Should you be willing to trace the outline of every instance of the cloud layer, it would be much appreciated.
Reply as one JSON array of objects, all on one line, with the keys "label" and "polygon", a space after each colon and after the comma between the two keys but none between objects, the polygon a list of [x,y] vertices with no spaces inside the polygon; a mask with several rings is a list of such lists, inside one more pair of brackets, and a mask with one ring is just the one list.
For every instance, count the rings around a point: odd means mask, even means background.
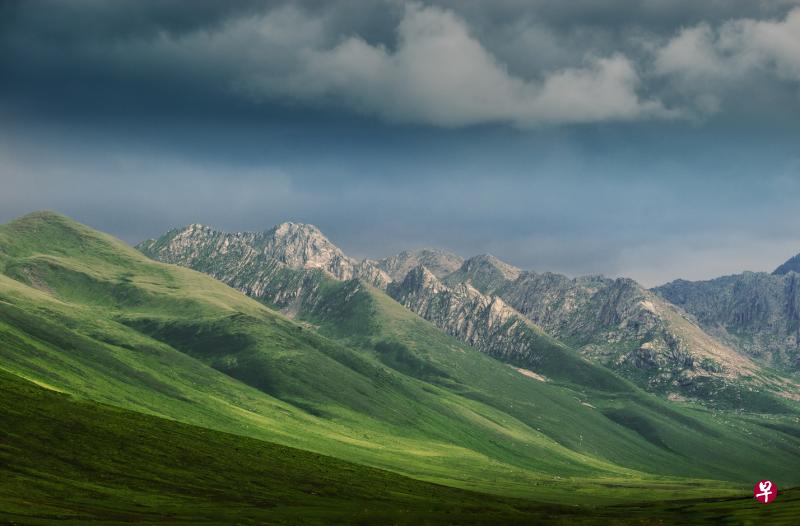
[{"label": "cloud layer", "polygon": [[[359,112],[378,116],[391,121],[423,123],[444,126],[458,126],[482,123],[505,122],[524,127],[545,123],[567,123],[624,120],[667,115],[666,110],[656,101],[641,101],[636,91],[640,81],[632,63],[622,55],[587,59],[583,67],[561,69],[545,73],[540,81],[524,79],[514,74],[471,35],[465,21],[446,9],[409,4],[397,28],[397,42],[394,51],[380,45],[371,45],[358,36],[350,36],[330,49],[310,47],[295,55],[295,69],[277,77],[268,67],[256,67],[239,81],[255,96],[279,96],[314,101],[337,101]],[[265,20],[259,28],[269,27]],[[268,30],[265,39],[274,35]],[[319,39],[309,38],[312,43]]]},{"label": "cloud layer", "polygon": [[[20,7],[16,17],[22,29],[28,24],[36,30],[9,30],[3,46],[8,56],[27,60],[24,71],[37,75],[36,62],[50,69],[62,57],[59,68],[75,68],[106,80],[124,79],[190,88],[200,86],[214,94],[265,104],[304,105],[313,108],[336,108],[389,121],[449,127],[502,123],[525,129],[550,124],[592,123],[701,117],[726,110],[733,81],[760,85],[787,84],[797,94],[800,77],[800,11],[787,3],[773,18],[699,18],[704,12],[684,7],[686,24],[661,27],[650,19],[660,10],[664,16],[671,14],[669,3],[641,2],[626,26],[603,21],[608,12],[596,6],[574,11],[583,16],[594,12],[600,22],[593,23],[576,15],[572,25],[564,23],[565,14],[547,2],[526,11],[512,3],[495,11],[469,3],[442,5],[391,2],[347,20],[334,10],[295,4],[238,3],[229,10],[201,2],[194,18],[183,19],[166,7],[145,9],[124,1],[116,11],[96,4],[67,3],[52,9],[96,22],[85,36],[64,23]],[[118,12],[127,13],[140,24],[127,27]],[[747,13],[736,2],[726,14]]]},{"label": "cloud layer", "polygon": [[683,29],[673,38],[655,52],[655,72],[666,77],[683,93],[695,96],[700,108],[709,111],[719,111],[727,87],[745,81],[757,79],[777,79],[791,83],[796,88],[800,79],[800,7],[789,12],[784,19],[762,21],[747,19],[728,20],[716,27],[703,23]]}]

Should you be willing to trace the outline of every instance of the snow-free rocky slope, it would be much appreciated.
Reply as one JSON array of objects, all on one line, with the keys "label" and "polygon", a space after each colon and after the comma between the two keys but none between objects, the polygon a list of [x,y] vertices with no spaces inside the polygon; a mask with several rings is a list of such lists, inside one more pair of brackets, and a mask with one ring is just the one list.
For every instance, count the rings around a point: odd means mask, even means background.
[{"label": "snow-free rocky slope", "polygon": [[[551,361],[554,351],[573,346],[587,357],[608,366],[647,389],[675,399],[690,399],[721,407],[768,407],[774,404],[774,394],[791,397],[796,395],[794,384],[762,368],[760,364],[706,333],[683,311],[629,279],[610,279],[599,277],[567,278],[558,274],[525,272],[488,255],[471,258],[452,271],[459,258],[437,250],[407,252],[379,261],[355,261],[346,255],[311,225],[283,224],[264,233],[224,233],[197,224],[171,231],[157,240],[144,241],[138,248],[157,260],[181,264],[207,273],[252,296],[292,314],[311,311],[317,305],[326,280],[359,279],[383,289],[398,302],[456,338],[506,362],[535,371],[539,361]],[[424,263],[435,267],[434,273]]]},{"label": "snow-free rocky slope", "polygon": [[708,334],[685,312],[628,278],[611,279],[598,276],[571,278],[553,273],[539,273],[515,269],[490,256],[479,256],[466,261],[460,269],[443,280],[449,284],[471,284],[486,294],[498,296],[549,334],[579,349],[585,354],[655,391],[677,399],[687,397],[705,402],[737,404],[739,399],[750,397],[762,390],[792,397],[796,395],[796,388],[748,357]]},{"label": "snow-free rocky slope", "polygon": [[652,289],[660,296],[689,312],[706,331],[745,354],[790,372],[800,372],[800,276],[795,269],[800,262],[800,256],[796,256],[782,265],[771,274],[760,272],[747,272],[704,281],[677,280]]}]

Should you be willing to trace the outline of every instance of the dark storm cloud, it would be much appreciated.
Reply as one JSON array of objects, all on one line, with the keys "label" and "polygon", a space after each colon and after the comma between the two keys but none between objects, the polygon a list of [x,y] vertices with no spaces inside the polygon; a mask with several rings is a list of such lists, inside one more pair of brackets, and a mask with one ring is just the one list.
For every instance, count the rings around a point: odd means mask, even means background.
[{"label": "dark storm cloud", "polygon": [[[249,106],[294,105],[343,110],[390,121],[450,126],[505,122],[521,128],[550,124],[694,118],[721,111],[732,77],[739,81],[755,78],[770,91],[797,90],[798,70],[796,24],[800,11],[792,11],[793,2],[644,2],[605,3],[587,2],[488,3],[314,2],[197,2],[189,9],[182,2],[23,2],[6,4],[3,9],[2,64],[11,80],[2,89],[23,104],[27,95],[75,100],[88,104],[153,106],[156,113],[193,102],[200,112],[211,97]],[[736,75],[713,74],[730,70]]]},{"label": "dark storm cloud", "polygon": [[771,268],[800,248],[797,234],[800,162],[796,150],[800,134],[800,1],[578,1],[302,2],[132,1],[42,1],[0,2],[0,221],[37,208],[55,208],[134,242],[184,223],[202,222],[233,230],[266,228],[284,219],[314,222],[352,254],[376,257],[413,246],[437,244],[466,255],[489,251],[520,266],[580,273],[628,274],[652,284],[675,276],[702,277],[749,268]]}]

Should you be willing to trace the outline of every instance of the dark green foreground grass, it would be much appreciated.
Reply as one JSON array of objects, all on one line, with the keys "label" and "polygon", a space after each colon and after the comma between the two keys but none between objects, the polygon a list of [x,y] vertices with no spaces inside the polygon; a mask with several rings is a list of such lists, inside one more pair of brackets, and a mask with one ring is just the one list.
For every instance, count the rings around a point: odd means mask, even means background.
[{"label": "dark green foreground grass", "polygon": [[800,518],[800,491],[785,492],[770,506],[759,505],[750,498],[697,500],[618,507],[561,506],[486,495],[431,484],[320,455],[79,400],[47,390],[9,374],[0,373],[0,524],[263,524],[267,523],[428,524],[694,524],[793,524]]}]

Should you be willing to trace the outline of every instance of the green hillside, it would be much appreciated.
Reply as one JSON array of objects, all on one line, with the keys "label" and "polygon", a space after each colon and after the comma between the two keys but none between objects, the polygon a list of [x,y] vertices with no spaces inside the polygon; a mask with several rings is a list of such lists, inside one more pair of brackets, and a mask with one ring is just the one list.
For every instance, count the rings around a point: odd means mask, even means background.
[{"label": "green hillside", "polygon": [[[372,353],[378,359],[421,380],[500,410],[575,451],[645,472],[698,477],[714,473],[714,478],[736,481],[746,472],[756,473],[763,469],[771,454],[766,450],[756,454],[760,441],[773,444],[786,455],[793,471],[800,461],[800,444],[797,440],[798,420],[796,415],[752,415],[676,405],[644,392],[600,366],[590,364],[576,369],[575,381],[540,381],[520,373],[514,367],[499,366],[497,361],[454,340],[392,300],[379,290],[359,282],[330,282],[325,298],[304,315],[321,333]],[[359,324],[346,321],[347,316],[363,321]],[[785,432],[775,436],[775,423]],[[566,368],[575,362],[565,360]]]},{"label": "green hillside", "polygon": [[790,524],[800,511],[800,491],[782,492],[779,503],[766,508],[749,498],[710,499],[604,508],[561,506],[480,494],[431,484],[299,450],[87,402],[80,402],[34,385],[8,373],[0,372],[0,491],[0,523],[41,525],[128,524],[297,524],[370,523],[417,524],[529,524],[536,521],[551,524],[639,524],[642,519],[690,523],[751,520]]},{"label": "green hillside", "polygon": [[198,272],[152,261],[121,242],[53,213],[37,213],[0,227],[0,368],[50,389],[139,412],[308,450],[430,481],[506,495],[534,496],[537,500],[598,503],[735,494],[767,473],[782,486],[800,483],[800,427],[793,415],[759,416],[681,408],[649,396],[598,365],[557,381],[539,381],[457,342],[378,291],[356,281],[325,283],[321,302],[294,321]]}]

